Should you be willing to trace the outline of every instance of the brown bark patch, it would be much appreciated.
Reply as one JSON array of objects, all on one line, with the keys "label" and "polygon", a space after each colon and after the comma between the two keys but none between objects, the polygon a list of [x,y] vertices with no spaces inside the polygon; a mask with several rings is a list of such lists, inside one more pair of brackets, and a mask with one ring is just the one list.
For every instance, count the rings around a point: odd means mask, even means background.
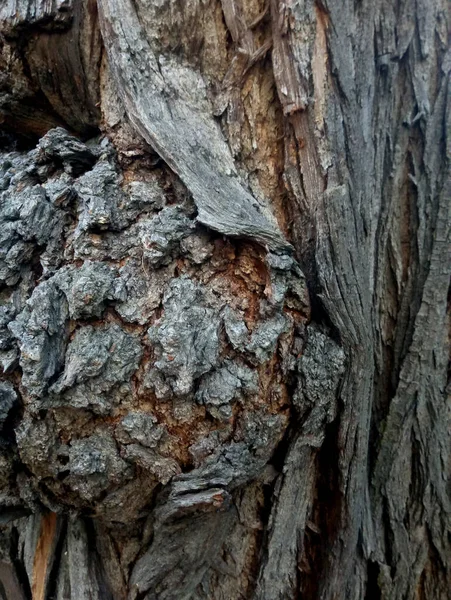
[{"label": "brown bark patch", "polygon": [[39,537],[36,548],[33,565],[32,600],[45,600],[48,580],[52,563],[57,534],[57,514],[51,512],[43,515],[41,521],[41,525]]}]

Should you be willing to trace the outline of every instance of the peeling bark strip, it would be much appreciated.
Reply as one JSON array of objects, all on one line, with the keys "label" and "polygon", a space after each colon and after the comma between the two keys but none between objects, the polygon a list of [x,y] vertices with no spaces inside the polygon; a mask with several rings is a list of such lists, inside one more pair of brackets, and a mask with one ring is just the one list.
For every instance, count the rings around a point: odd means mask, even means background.
[{"label": "peeling bark strip", "polygon": [[[259,204],[245,189],[236,170],[230,151],[208,107],[208,101],[204,95],[202,78],[193,71],[189,73],[171,57],[156,56],[145,37],[151,33],[142,29],[132,3],[121,0],[103,0],[99,2],[101,18],[101,26],[117,88],[126,108],[127,114],[139,133],[154,147],[167,163],[181,178],[192,194],[198,210],[197,221],[226,235],[249,237],[274,250],[287,248],[289,244],[285,240],[268,208]],[[194,96],[188,93],[191,86],[197,86]]]},{"label": "peeling bark strip", "polygon": [[33,600],[45,600],[47,595],[50,573],[55,556],[56,544],[58,540],[57,535],[58,527],[58,519],[56,513],[48,513],[43,515],[41,519],[39,535],[36,547],[34,551],[32,587],[32,596]]},{"label": "peeling bark strip", "polygon": [[94,0],[18,0],[0,5],[0,461],[0,599],[10,600],[449,600],[451,575],[451,412],[450,408],[451,140],[451,4],[445,0],[322,0],[98,0],[99,20]]}]

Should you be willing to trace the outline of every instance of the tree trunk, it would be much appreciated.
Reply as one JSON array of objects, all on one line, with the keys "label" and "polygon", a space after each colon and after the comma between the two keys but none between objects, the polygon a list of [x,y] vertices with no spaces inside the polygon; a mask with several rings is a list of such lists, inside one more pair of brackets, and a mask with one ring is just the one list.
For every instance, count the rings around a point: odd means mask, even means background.
[{"label": "tree trunk", "polygon": [[0,424],[1,428],[0,597],[4,600],[240,600],[364,600],[445,600],[451,589],[450,503],[449,292],[451,265],[450,4],[444,0],[358,1],[260,0],[18,0],[0,3],[1,122],[0,281]]}]

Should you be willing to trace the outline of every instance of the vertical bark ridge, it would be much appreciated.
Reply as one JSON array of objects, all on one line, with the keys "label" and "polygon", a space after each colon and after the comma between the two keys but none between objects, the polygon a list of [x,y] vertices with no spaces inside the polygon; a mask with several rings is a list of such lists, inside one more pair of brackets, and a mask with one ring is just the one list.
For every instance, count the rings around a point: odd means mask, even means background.
[{"label": "vertical bark ridge", "polygon": [[[442,516],[435,534],[442,536],[447,504],[445,499],[429,501],[428,484],[441,490],[443,477],[438,467],[414,468],[416,481],[408,491],[404,472],[406,461],[424,465],[430,452],[442,466],[448,462],[435,445],[435,427],[446,437],[441,420],[434,414],[440,405],[445,416],[445,359],[437,359],[434,367],[426,356],[448,356],[445,331],[447,279],[449,275],[449,237],[440,229],[439,220],[449,224],[449,212],[440,187],[450,178],[443,134],[446,120],[444,94],[449,78],[444,71],[437,82],[446,47],[443,36],[439,42],[443,16],[438,6],[409,8],[405,2],[399,15],[387,4],[361,3],[358,8],[349,3],[342,6],[326,4],[328,61],[329,69],[325,124],[325,137],[332,161],[326,166],[327,186],[324,193],[308,184],[311,179],[309,161],[301,157],[306,138],[297,134],[301,185],[291,184],[301,208],[311,216],[298,218],[300,229],[297,246],[304,250],[302,234],[315,237],[314,257],[320,285],[318,292],[347,349],[350,367],[341,394],[343,409],[340,415],[341,487],[344,498],[341,526],[325,572],[322,597],[335,597],[339,588],[346,597],[362,597],[366,575],[365,559],[377,555],[382,593],[411,598],[418,592],[419,578],[412,573],[431,572],[427,564],[429,530],[437,517],[419,505],[432,505]],[[313,25],[311,4],[303,3],[290,7],[274,2],[273,15],[277,28],[288,11],[290,27],[283,32],[286,56],[294,56],[298,72],[302,73],[303,61],[312,54],[310,36],[301,33],[309,21]],[[293,77],[282,72],[276,53],[275,66],[276,79],[282,103]],[[406,531],[402,521],[411,523],[409,502],[414,502],[417,528],[423,528],[424,537]],[[301,102],[295,108],[287,99],[288,113],[294,110],[305,123],[315,110]],[[417,322],[423,311],[433,313],[441,334],[436,339],[432,322]],[[381,312],[381,304],[398,296],[399,313]],[[436,597],[443,597],[446,570],[438,576]],[[373,446],[373,473],[367,472],[369,438]],[[428,291],[428,281],[436,280],[434,298],[424,304]],[[415,349],[415,331],[432,346]],[[318,146],[322,131],[318,128],[310,133],[310,144]],[[392,537],[392,548],[386,548],[381,522]],[[429,381],[428,389],[416,390],[413,381]],[[434,255],[440,252],[443,270],[436,271]],[[367,490],[370,479],[374,491],[370,508]],[[370,434],[370,417],[374,426],[384,432],[379,439],[377,431]],[[311,104],[316,104],[317,89],[310,90]],[[382,276],[396,277],[395,289]],[[416,368],[408,358],[412,352],[417,356]],[[387,361],[380,356],[392,352],[394,359]],[[405,407],[405,418],[398,413],[400,404]],[[401,444],[403,426],[406,430],[405,444]],[[405,208],[395,204],[405,197]],[[425,481],[436,476],[435,485]],[[387,501],[388,513],[380,507]],[[411,371],[403,371],[411,362]],[[395,436],[388,442],[389,431]],[[373,375],[377,385],[373,392]]]}]

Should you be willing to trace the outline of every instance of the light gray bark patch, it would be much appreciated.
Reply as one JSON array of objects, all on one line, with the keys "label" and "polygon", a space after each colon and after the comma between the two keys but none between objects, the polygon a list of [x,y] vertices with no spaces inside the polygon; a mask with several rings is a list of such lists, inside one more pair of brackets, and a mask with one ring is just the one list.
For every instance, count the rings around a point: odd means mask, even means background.
[{"label": "light gray bark patch", "polygon": [[276,254],[269,251],[265,259],[270,271],[271,285],[271,294],[270,301],[276,305],[282,306],[285,300],[288,307],[299,311],[306,316],[310,314],[310,306],[309,293],[305,277],[299,265],[289,254],[283,253]]},{"label": "light gray bark patch", "polygon": [[[142,348],[138,340],[115,324],[110,324],[95,328],[91,326],[86,326],[77,330],[67,349],[64,371],[57,381],[50,389],[49,405],[66,405],[79,408],[84,407],[90,407],[99,412],[107,412],[130,393],[128,383],[132,375],[137,368],[142,354]],[[122,389],[118,387],[123,383]]]},{"label": "light gray bark patch", "polygon": [[44,188],[38,184],[18,191],[16,187],[11,186],[9,190],[3,192],[0,199],[0,280],[9,285],[13,285],[19,281],[23,267],[30,262],[38,247],[45,247],[54,244],[62,231],[58,226],[63,219],[63,213],[55,208],[47,199]]},{"label": "light gray bark patch", "polygon": [[163,296],[164,290],[168,285],[170,280],[174,275],[174,266],[170,265],[166,268],[160,268],[156,270],[148,271],[142,260],[136,260],[130,259],[120,270],[120,283],[125,291],[126,299],[116,304],[116,310],[125,321],[143,325],[148,322],[152,314],[160,305]]},{"label": "light gray bark patch", "polygon": [[234,349],[244,351],[249,341],[249,331],[243,317],[227,305],[222,314],[225,329],[228,338]]},{"label": "light gray bark patch", "polygon": [[230,415],[230,408],[228,405],[234,400],[242,397],[247,394],[256,393],[258,389],[258,376],[256,372],[248,367],[235,361],[227,361],[220,368],[207,374],[201,379],[198,390],[195,397],[196,401],[207,406],[209,411],[213,411],[212,414],[215,415],[215,410],[226,410],[226,414]]},{"label": "light gray bark patch", "polygon": [[241,352],[253,355],[258,362],[262,363],[269,359],[275,352],[279,338],[284,332],[288,331],[290,324],[290,318],[283,313],[278,311],[268,318],[260,320],[251,334],[240,314],[227,306],[222,313],[223,322],[228,337],[233,347]]},{"label": "light gray bark patch", "polygon": [[56,207],[68,208],[72,204],[76,197],[76,193],[73,184],[74,181],[72,177],[66,173],[61,174],[47,180],[43,185],[46,195],[52,204]]},{"label": "light gray bark patch", "polygon": [[125,188],[126,193],[129,195],[131,206],[135,207],[139,210],[149,209],[156,210],[160,210],[164,207],[166,200],[164,192],[160,185],[154,180],[152,181],[131,181]]},{"label": "light gray bark patch", "polygon": [[122,229],[128,224],[121,209],[125,202],[125,194],[118,182],[118,174],[108,161],[99,161],[92,169],[77,179],[74,187],[80,200],[80,212],[78,228],[81,232],[89,230],[104,230],[108,229],[117,231]]},{"label": "light gray bark patch", "polygon": [[218,312],[206,304],[205,291],[201,285],[195,283],[185,275],[171,282],[163,298],[164,314],[153,327],[149,328],[148,334],[149,340],[153,346],[156,357],[155,367],[163,376],[175,395],[186,395],[193,390],[195,379],[208,372],[217,364],[219,349],[219,327],[220,321]]},{"label": "light gray bark patch", "polygon": [[18,401],[17,394],[12,385],[8,382],[0,382],[0,427],[2,427],[10,411]]},{"label": "light gray bark patch", "polygon": [[141,222],[141,234],[140,236],[143,249],[143,258],[153,267],[157,267],[169,263],[173,257],[177,255],[180,251],[180,242],[189,235],[194,228],[194,222],[188,218],[181,207],[176,206],[165,208],[157,215],[152,220]]},{"label": "light gray bark patch", "polygon": [[290,323],[289,318],[282,313],[277,313],[272,317],[260,323],[252,333],[247,348],[248,351],[254,354],[259,362],[263,362],[269,359],[274,353],[280,335],[288,330]]},{"label": "light gray bark patch", "polygon": [[181,252],[188,257],[191,262],[197,265],[203,264],[213,255],[214,245],[207,231],[196,231],[198,232],[187,235],[180,243]]},{"label": "light gray bark patch", "polygon": [[345,369],[345,355],[343,350],[330,338],[313,327],[308,327],[307,332],[307,342],[303,353],[298,362],[298,385],[292,400],[301,417],[308,413],[307,421],[303,425],[303,433],[314,435],[323,433],[324,425],[331,422],[335,418],[337,409],[338,388]]},{"label": "light gray bark patch", "polygon": [[117,270],[101,262],[86,261],[80,268],[66,267],[59,270],[55,276],[51,279],[65,295],[68,303],[70,319],[85,319],[91,317],[100,317],[108,300],[125,300],[126,292],[122,282],[119,278]]},{"label": "light gray bark patch", "polygon": [[44,282],[35,289],[24,310],[8,326],[10,330],[17,339],[21,354],[20,363],[23,370],[22,382],[29,395],[40,397],[46,391],[49,381],[55,377],[64,363],[64,357],[69,334],[67,323],[69,315],[68,305],[64,295],[52,281]]},{"label": "light gray bark patch", "polygon": [[153,450],[149,449],[137,444],[131,444],[125,446],[122,450],[122,457],[133,464],[139,465],[143,469],[152,474],[157,481],[165,485],[176,475],[181,473],[181,468],[177,461],[170,457],[164,457]]},{"label": "light gray bark patch", "polygon": [[136,442],[150,448],[156,448],[165,433],[166,429],[163,425],[159,425],[156,417],[151,414],[138,411],[132,411],[127,414],[120,422],[115,431],[115,438],[124,443]]},{"label": "light gray bark patch", "polygon": [[0,364],[3,370],[3,373],[6,374],[11,372],[19,366],[19,352],[17,348],[13,348],[9,350],[0,351]]},{"label": "light gray bark patch", "polygon": [[171,76],[171,68],[177,68],[154,54],[138,19],[134,6],[127,0],[102,0],[99,4],[102,32],[112,72],[116,80],[118,91],[125,106],[128,116],[138,132],[149,142],[179,176],[192,194],[198,210],[198,220],[208,227],[227,235],[247,237],[271,248],[280,248],[289,246],[267,208],[262,207],[245,188],[236,171],[230,151],[212,115],[212,110],[202,110],[196,97],[197,91],[205,86],[196,72],[189,73],[198,86],[191,84],[192,97],[177,84],[177,77]]},{"label": "light gray bark patch", "polygon": [[65,482],[71,489],[78,493],[85,502],[92,502],[108,489],[122,484],[132,476],[133,471],[130,465],[120,457],[118,450],[113,438],[108,434],[100,433],[89,437],[71,441],[69,449],[69,457],[68,468],[70,473]]}]

